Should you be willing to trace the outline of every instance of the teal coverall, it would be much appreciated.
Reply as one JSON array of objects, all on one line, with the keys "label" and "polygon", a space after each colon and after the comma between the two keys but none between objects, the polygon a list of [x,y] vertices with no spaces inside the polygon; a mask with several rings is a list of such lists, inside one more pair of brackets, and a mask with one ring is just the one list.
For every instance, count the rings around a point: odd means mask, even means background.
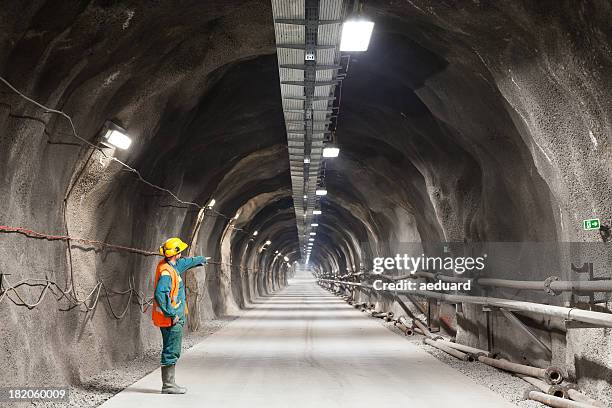
[{"label": "teal coverall", "polygon": [[206,258],[199,256],[190,258],[179,258],[174,265],[169,263],[177,272],[181,276],[176,302],[180,305],[176,308],[173,307],[170,300],[170,295],[172,284],[172,280],[170,276],[163,275],[159,278],[154,295],[156,301],[159,307],[165,316],[174,319],[178,314],[179,322],[171,326],[160,328],[163,342],[163,346],[161,356],[161,366],[175,365],[180,356],[182,344],[183,328],[185,321],[185,307],[186,301],[184,281],[184,273],[191,268],[207,264]]}]

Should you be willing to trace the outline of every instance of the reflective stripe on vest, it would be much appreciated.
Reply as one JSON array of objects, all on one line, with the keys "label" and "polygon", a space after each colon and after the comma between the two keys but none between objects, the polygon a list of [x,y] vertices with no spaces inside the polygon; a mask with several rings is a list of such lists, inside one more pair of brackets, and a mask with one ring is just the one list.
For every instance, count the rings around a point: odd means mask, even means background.
[{"label": "reflective stripe on vest", "polygon": [[[177,304],[177,298],[180,286],[181,278],[177,271],[168,263],[164,259],[158,263],[154,283],[154,287],[156,290],[159,279],[162,275],[170,275],[172,284],[170,294],[170,302],[172,307],[177,308],[181,304],[180,300]],[[154,324],[159,327],[170,327],[172,324],[172,319],[165,316],[159,307],[154,297],[153,299],[152,318]],[[185,314],[187,313],[187,309],[185,306]]]}]

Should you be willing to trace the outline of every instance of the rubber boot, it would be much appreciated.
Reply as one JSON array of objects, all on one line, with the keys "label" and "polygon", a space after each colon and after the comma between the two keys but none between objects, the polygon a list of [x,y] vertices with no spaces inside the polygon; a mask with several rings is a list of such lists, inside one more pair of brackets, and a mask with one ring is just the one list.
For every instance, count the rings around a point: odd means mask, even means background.
[{"label": "rubber boot", "polygon": [[161,367],[162,377],[162,387],[161,394],[186,394],[186,388],[178,386],[175,382],[175,365],[170,365]]}]

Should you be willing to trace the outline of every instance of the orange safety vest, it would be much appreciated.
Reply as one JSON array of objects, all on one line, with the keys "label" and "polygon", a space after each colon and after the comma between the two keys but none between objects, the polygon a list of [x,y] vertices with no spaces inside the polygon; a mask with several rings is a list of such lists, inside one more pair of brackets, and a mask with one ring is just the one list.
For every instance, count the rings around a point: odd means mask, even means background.
[{"label": "orange safety vest", "polygon": [[[179,290],[181,279],[180,275],[165,259],[160,261],[156,269],[156,274],[154,282],[154,288],[156,288],[160,277],[163,275],[168,275],[171,277],[172,283],[170,294],[171,305],[176,308],[181,304],[176,302]],[[154,299],[153,298],[152,317],[153,323],[158,327],[168,327],[172,326],[172,318],[165,316]],[[185,305],[185,315],[187,315],[188,311],[187,305]]]}]

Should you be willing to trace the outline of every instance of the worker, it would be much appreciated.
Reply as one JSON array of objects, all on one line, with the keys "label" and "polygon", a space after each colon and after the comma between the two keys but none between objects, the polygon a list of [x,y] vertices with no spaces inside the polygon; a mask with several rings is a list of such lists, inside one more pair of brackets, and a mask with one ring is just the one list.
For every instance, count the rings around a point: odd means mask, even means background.
[{"label": "worker", "polygon": [[162,394],[182,394],[186,393],[186,388],[178,386],[175,382],[175,366],[180,356],[185,318],[188,312],[186,302],[184,279],[184,272],[197,266],[206,265],[207,259],[201,256],[187,258],[182,258],[182,252],[189,246],[178,238],[170,238],[159,248],[159,252],[165,258],[158,263],[155,276],[155,284],[152,316],[153,322],[161,331],[163,346],[161,354]]}]

